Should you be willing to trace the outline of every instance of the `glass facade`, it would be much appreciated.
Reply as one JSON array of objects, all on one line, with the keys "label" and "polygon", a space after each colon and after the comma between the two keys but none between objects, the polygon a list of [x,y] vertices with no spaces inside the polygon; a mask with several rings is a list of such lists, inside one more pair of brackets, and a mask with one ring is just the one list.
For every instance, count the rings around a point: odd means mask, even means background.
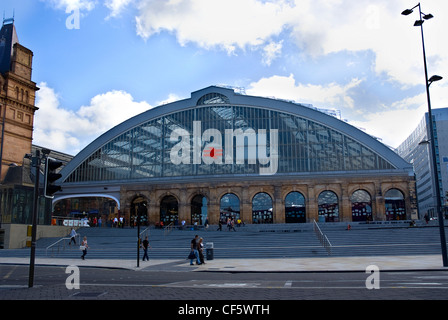
[{"label": "glass facade", "polygon": [[[164,115],[142,123],[123,132],[100,147],[95,151],[67,176],[64,183],[71,183],[95,181],[142,180],[154,178],[200,176],[230,174],[257,174],[276,163],[275,173],[294,173],[393,169],[394,166],[367,146],[323,124],[295,115],[254,106],[228,105],[224,95],[214,96],[209,94],[199,100],[198,105],[185,110]],[[279,158],[273,158],[276,151]]]},{"label": "glass facade", "polygon": [[[27,224],[32,224],[33,210],[33,204],[34,192],[32,187],[17,185],[13,186],[15,187],[5,187],[0,189],[0,201],[1,223]],[[40,196],[38,204],[38,209],[37,224],[49,225],[51,221],[51,200]]]}]

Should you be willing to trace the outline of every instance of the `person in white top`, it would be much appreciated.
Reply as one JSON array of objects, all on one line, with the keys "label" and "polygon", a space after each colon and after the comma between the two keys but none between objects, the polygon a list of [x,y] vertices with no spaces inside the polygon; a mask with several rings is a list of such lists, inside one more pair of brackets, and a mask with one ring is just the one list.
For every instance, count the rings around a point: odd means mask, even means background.
[{"label": "person in white top", "polygon": [[76,240],[75,238],[77,234],[74,228],[73,227],[70,233],[70,240],[69,245],[71,245],[72,240],[73,242],[76,246]]}]

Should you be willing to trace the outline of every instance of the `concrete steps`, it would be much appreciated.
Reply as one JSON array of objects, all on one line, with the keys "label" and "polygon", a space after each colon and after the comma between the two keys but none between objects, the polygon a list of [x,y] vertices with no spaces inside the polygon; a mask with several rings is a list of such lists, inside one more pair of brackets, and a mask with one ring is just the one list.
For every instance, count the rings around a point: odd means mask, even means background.
[{"label": "concrete steps", "polygon": [[[213,251],[215,259],[232,258],[237,259],[272,258],[325,257],[329,255],[321,245],[313,231],[313,224],[251,225],[236,228],[237,231],[216,231],[216,226],[212,226],[206,230],[181,230],[175,229],[168,234],[163,230],[152,228],[143,233],[142,237],[148,234],[152,248],[149,253],[150,259],[186,259],[190,250],[190,242],[196,233],[203,238],[205,243],[212,242],[214,246]],[[332,244],[331,256],[413,255],[436,254],[441,253],[439,231],[437,225],[423,225],[419,227],[410,228],[403,224],[398,226],[389,224],[385,225],[377,224],[369,226],[365,224],[353,224],[351,230],[346,230],[347,223],[323,223],[319,226]],[[97,228],[83,228],[77,231],[82,236],[87,236],[89,245],[88,258],[103,259],[136,259],[137,251],[137,229]],[[47,251],[46,248],[59,239],[47,238],[37,241],[36,257],[77,258],[82,255],[78,245],[55,248]],[[0,257],[29,257],[30,248],[14,250],[0,250]],[[140,250],[141,256],[144,250]]]}]

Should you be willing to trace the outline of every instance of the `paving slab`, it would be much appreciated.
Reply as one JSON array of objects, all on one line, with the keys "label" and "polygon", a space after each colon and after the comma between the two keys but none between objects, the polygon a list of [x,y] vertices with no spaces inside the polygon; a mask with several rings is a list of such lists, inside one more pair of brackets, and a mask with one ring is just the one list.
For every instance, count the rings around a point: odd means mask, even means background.
[{"label": "paving slab", "polygon": [[[296,258],[260,259],[221,259],[207,260],[205,264],[191,266],[189,260],[161,259],[153,259],[149,261],[140,261],[138,268],[136,260],[102,259],[88,259],[84,260],[78,259],[48,258],[36,258],[35,265],[51,265],[64,266],[75,265],[81,267],[118,268],[140,271],[190,271],[199,272],[203,271],[212,272],[332,272],[355,271],[365,272],[369,266],[377,266],[379,270],[386,271],[423,270],[448,270],[448,268],[443,266],[441,255],[416,255],[414,256],[388,256],[342,257]],[[0,258],[0,264],[10,264],[29,265],[29,258],[21,258]]]}]

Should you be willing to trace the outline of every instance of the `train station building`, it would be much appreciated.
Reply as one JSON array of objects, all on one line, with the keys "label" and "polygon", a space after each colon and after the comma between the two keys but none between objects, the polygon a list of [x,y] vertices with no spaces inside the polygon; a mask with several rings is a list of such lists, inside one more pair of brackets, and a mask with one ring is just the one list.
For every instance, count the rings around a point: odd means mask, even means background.
[{"label": "train station building", "polygon": [[216,224],[229,218],[246,223],[302,223],[315,221],[366,221],[404,220],[417,218],[414,172],[411,165],[375,138],[339,119],[309,105],[283,100],[246,95],[234,89],[217,86],[211,86],[191,93],[190,98],[158,106],[121,123],[96,139],[72,159],[62,170],[61,184],[63,191],[56,194],[52,204],[59,215],[69,215],[74,199],[102,198],[104,209],[98,213],[105,222],[118,215],[132,224],[137,215],[144,221],[154,224],[205,224]]}]

